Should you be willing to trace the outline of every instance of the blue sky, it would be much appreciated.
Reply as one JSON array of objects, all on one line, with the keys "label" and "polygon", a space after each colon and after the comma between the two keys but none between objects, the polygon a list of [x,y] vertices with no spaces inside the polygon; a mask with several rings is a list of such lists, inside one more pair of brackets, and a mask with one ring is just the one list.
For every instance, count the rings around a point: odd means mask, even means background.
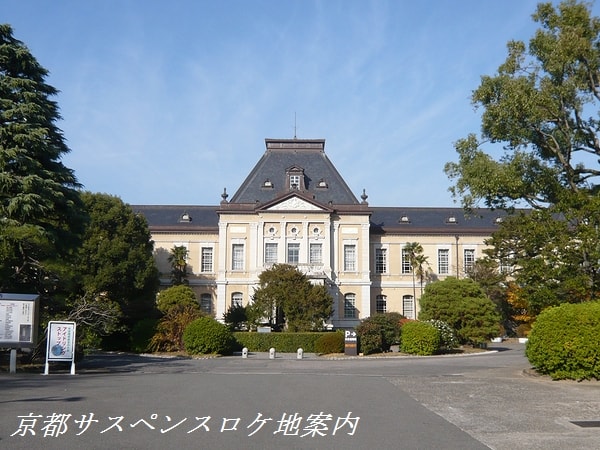
[{"label": "blue sky", "polygon": [[454,206],[443,164],[456,159],[453,142],[480,128],[479,117],[470,102],[470,93],[478,86],[481,75],[492,75],[506,57],[506,43],[512,39],[528,40],[538,27],[530,18],[538,1],[522,0],[339,0],[198,1],[116,0],[91,1],[1,0],[1,22],[12,24],[15,37],[24,42],[42,65],[51,72],[47,81],[61,92],[57,98],[63,118],[57,125],[63,130],[72,152],[63,159],[87,190],[112,194],[131,204],[186,204],[217,205],[224,187],[232,195],[262,155],[266,138],[325,138],[327,154],[358,198],[365,188],[371,206]]}]

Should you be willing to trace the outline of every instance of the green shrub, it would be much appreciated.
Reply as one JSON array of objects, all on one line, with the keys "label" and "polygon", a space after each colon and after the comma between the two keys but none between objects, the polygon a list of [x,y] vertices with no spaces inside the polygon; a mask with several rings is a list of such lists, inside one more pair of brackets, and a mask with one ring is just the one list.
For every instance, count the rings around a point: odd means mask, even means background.
[{"label": "green shrub", "polygon": [[401,351],[405,353],[420,355],[425,356],[434,354],[439,351],[440,343],[440,334],[438,330],[433,324],[426,322],[420,322],[416,321],[404,324],[402,328],[402,340]]},{"label": "green shrub", "polygon": [[227,311],[223,315],[223,320],[225,324],[229,327],[231,331],[239,331],[247,328],[248,320],[247,307],[237,304],[236,304],[229,307]]},{"label": "green shrub", "polygon": [[454,330],[450,325],[443,321],[439,320],[430,320],[426,322],[433,325],[437,329],[440,336],[440,349],[445,349],[447,350],[456,348],[460,346],[458,339]]},{"label": "green shrub", "polygon": [[199,308],[193,305],[172,306],[159,321],[154,336],[150,339],[149,349],[153,351],[164,351],[168,352],[177,351],[181,351],[185,350],[183,336],[185,330],[190,323],[203,315]]},{"label": "green shrub", "polygon": [[594,378],[600,381],[600,301],[575,304],[565,304],[547,309],[538,315],[529,334],[526,349],[526,356],[539,373],[550,375],[554,379],[570,379],[581,380]]},{"label": "green shrub", "polygon": [[403,317],[400,313],[386,313],[382,314],[375,314],[365,319],[357,326],[356,330],[359,337],[359,342],[360,350],[364,355],[375,353],[389,351],[391,346],[400,342],[400,322]]},{"label": "green shrub", "polygon": [[311,353],[316,353],[315,345],[317,341],[321,336],[334,333],[316,332],[300,332],[296,333],[288,332],[273,332],[269,333],[247,332],[235,332],[234,335],[238,348],[242,348],[246,347],[250,352],[267,352],[271,348],[275,348],[277,352],[290,353],[295,353],[298,348],[302,348],[304,352]]},{"label": "green shrub", "polygon": [[200,317],[189,324],[186,328],[183,334],[183,341],[185,346],[185,350],[190,354],[231,354],[235,343],[233,335],[227,326],[210,317]]},{"label": "green shrub", "polygon": [[157,296],[156,306],[158,310],[165,314],[167,314],[170,309],[174,307],[190,306],[200,309],[199,303],[193,290],[188,285],[175,285],[159,292]]},{"label": "green shrub", "polygon": [[325,333],[315,341],[315,352],[321,354],[325,354],[340,353],[344,352],[345,342],[345,337],[343,332],[338,331],[331,333]]},{"label": "green shrub", "polygon": [[470,279],[458,279],[451,276],[443,280],[434,282],[426,286],[424,293],[420,300],[421,310],[419,314],[419,320],[429,320],[434,319],[444,321],[454,329],[460,342],[476,344],[482,343],[498,335],[501,318],[493,301],[489,299],[478,284]]},{"label": "green shrub", "polygon": [[156,331],[158,320],[153,318],[146,318],[148,319],[143,319],[137,322],[132,328],[130,336],[130,347],[133,352],[141,353],[149,350],[151,340]]}]

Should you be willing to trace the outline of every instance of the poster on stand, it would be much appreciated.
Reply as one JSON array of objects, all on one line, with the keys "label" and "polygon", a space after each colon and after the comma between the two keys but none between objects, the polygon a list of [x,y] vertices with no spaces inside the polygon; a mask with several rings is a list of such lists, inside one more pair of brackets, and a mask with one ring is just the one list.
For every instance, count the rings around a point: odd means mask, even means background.
[{"label": "poster on stand", "polygon": [[75,349],[76,323],[67,321],[48,321],[47,338],[46,365],[45,374],[48,374],[49,368],[49,362],[55,362],[59,361],[66,362],[71,361],[71,374],[75,374]]}]

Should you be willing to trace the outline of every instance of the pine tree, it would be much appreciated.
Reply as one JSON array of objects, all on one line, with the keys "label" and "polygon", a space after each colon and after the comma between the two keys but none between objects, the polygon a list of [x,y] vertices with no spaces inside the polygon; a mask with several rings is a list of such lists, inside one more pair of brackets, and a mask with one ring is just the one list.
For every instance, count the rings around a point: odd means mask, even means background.
[{"label": "pine tree", "polygon": [[41,66],[23,43],[14,38],[11,25],[0,25],[0,290],[35,291],[39,293],[47,293],[56,287],[60,264],[64,263],[74,247],[84,222],[84,216],[79,195],[80,186],[73,171],[61,163],[61,157],[70,151],[60,130],[55,123],[61,119],[57,103],[51,99],[57,95],[58,90],[44,82],[49,72]]}]

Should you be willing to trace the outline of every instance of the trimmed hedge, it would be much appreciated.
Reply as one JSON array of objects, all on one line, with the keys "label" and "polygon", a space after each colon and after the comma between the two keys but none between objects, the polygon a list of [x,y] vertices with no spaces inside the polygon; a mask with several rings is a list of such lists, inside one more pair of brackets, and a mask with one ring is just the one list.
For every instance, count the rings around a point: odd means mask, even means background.
[{"label": "trimmed hedge", "polygon": [[440,349],[440,332],[432,323],[415,321],[404,324],[402,328],[402,336],[401,351],[405,353],[427,356],[435,354]]},{"label": "trimmed hedge", "polygon": [[298,332],[294,333],[280,332],[263,333],[253,332],[234,332],[233,335],[237,343],[238,348],[246,347],[250,352],[268,352],[271,348],[275,348],[277,352],[290,353],[294,353],[301,347],[305,353],[317,353],[316,346],[316,341],[324,335],[335,334],[330,332]]},{"label": "trimmed hedge", "polygon": [[528,337],[525,353],[530,363],[536,368],[539,373],[550,375],[554,380],[565,379],[581,380],[594,378],[600,381],[600,301],[572,304],[564,304],[544,310],[537,318]]},{"label": "trimmed hedge", "polygon": [[186,328],[183,334],[183,340],[186,351],[190,354],[230,354],[234,348],[235,342],[232,334],[228,327],[209,317],[200,317],[189,324]]}]

